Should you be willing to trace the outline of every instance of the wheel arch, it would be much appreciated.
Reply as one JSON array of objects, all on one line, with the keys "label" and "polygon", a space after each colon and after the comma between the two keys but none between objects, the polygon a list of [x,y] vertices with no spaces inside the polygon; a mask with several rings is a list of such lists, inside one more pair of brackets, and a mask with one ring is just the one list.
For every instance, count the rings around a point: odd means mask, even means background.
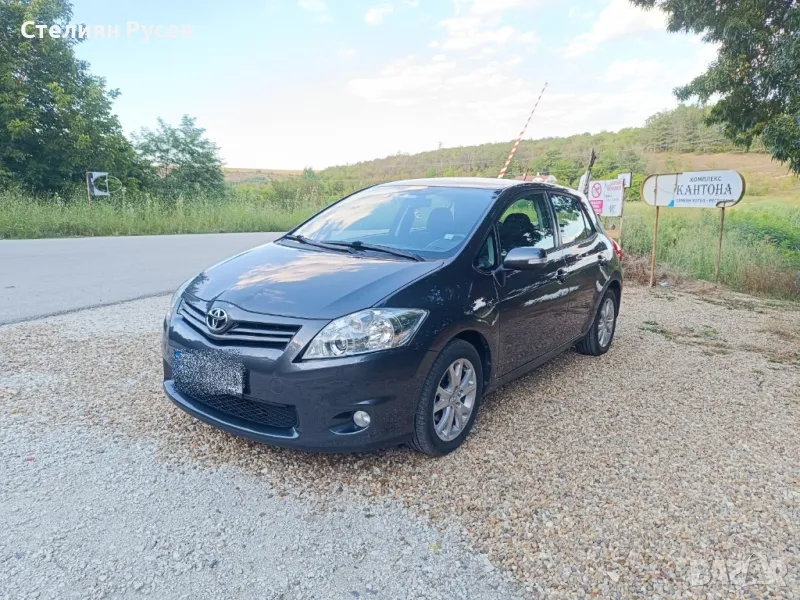
[{"label": "wheel arch", "polygon": [[607,291],[611,291],[615,294],[617,302],[616,303],[616,313],[618,317],[620,309],[622,293],[622,285],[620,279],[612,279],[607,287]]},{"label": "wheel arch", "polygon": [[481,360],[483,373],[484,389],[487,388],[491,379],[493,363],[492,351],[489,343],[482,333],[473,329],[468,329],[460,332],[451,338],[448,342],[457,339],[461,339],[472,345],[476,350]]}]

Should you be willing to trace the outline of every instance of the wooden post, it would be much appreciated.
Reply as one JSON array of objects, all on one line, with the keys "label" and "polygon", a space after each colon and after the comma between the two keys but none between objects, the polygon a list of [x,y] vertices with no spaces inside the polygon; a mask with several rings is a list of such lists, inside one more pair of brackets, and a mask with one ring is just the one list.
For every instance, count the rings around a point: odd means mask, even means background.
[{"label": "wooden post", "polygon": [[92,205],[92,199],[91,188],[89,179],[90,175],[90,172],[86,172],[85,178],[86,182],[87,189],[88,203],[89,210],[91,211]]},{"label": "wooden post", "polygon": [[660,207],[656,205],[656,211],[654,229],[651,262],[650,288],[655,286],[655,270],[656,258],[657,242],[659,222],[659,215]]},{"label": "wooden post", "polygon": [[651,264],[650,287],[654,287],[655,283],[655,266],[656,260],[657,240],[659,220],[659,209],[657,197],[658,197],[658,175],[656,175],[654,185],[654,203],[656,206],[656,212],[655,219],[653,240],[651,260]]},{"label": "wooden post", "polygon": [[715,274],[715,284],[718,284],[719,280],[719,275],[721,258],[721,254],[723,239],[723,234],[725,214],[725,209],[724,205],[721,209],[721,216],[719,234],[718,246],[718,250],[716,259]]},{"label": "wooden post", "polygon": [[623,182],[623,192],[622,199],[621,212],[619,226],[619,242],[620,248],[623,248],[622,232],[624,219],[624,214],[626,193],[626,189]]}]

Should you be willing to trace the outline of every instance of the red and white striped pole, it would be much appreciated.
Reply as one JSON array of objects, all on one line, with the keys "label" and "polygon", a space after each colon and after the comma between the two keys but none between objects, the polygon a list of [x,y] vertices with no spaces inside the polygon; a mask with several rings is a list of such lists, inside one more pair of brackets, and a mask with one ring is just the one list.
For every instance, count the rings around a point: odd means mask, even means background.
[{"label": "red and white striped pole", "polygon": [[527,120],[514,145],[504,166],[500,172],[497,178],[503,178],[507,172],[508,168],[514,157],[522,138],[525,133],[535,111],[548,84],[546,82]]}]

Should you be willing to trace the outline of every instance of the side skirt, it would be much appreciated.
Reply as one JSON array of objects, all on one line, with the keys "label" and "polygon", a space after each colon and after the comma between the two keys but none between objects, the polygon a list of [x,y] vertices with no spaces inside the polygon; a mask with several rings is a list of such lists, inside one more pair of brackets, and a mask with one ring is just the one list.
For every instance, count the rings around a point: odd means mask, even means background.
[{"label": "side skirt", "polygon": [[529,362],[494,380],[486,386],[485,392],[489,392],[514,380],[526,374],[571,348],[575,343],[584,336],[579,336],[571,341]]}]

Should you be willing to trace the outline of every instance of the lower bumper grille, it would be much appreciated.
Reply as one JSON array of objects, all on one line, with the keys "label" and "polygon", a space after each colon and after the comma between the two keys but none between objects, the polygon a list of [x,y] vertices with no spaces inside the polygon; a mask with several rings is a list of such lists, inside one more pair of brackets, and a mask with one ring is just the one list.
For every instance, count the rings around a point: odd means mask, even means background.
[{"label": "lower bumper grille", "polygon": [[244,420],[271,427],[286,429],[297,427],[298,418],[296,409],[292,406],[269,404],[226,395],[195,397],[195,400],[215,410]]}]

